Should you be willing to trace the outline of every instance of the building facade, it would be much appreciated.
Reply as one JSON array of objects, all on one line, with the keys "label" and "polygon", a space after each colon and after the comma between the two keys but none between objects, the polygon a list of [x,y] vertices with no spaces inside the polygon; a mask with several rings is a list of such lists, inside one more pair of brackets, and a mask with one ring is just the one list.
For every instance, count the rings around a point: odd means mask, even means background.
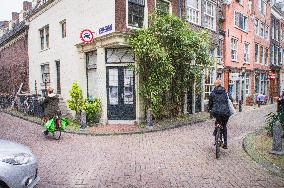
[{"label": "building facade", "polygon": [[28,65],[29,60],[28,55],[28,24],[25,18],[32,7],[30,2],[24,1],[23,4],[23,9],[20,13],[14,12],[12,14],[12,20],[6,21],[1,22],[0,27],[0,81],[0,93],[3,93],[12,95],[16,93],[19,89],[22,83],[22,90],[27,92],[29,88],[28,81]]},{"label": "building facade", "polygon": [[[34,82],[39,83],[38,90],[42,92],[49,86],[53,87],[60,96],[66,101],[69,97],[69,91],[74,81],[77,81],[82,89],[84,97],[101,99],[103,111],[101,119],[102,123],[132,123],[144,119],[143,108],[137,92],[138,84],[138,78],[134,71],[128,67],[129,63],[135,65],[135,61],[133,53],[126,39],[130,30],[143,27],[147,27],[149,14],[158,8],[161,11],[170,11],[177,14],[178,10],[178,1],[150,0],[116,0],[102,1],[96,0],[83,2],[71,0],[50,0],[37,7],[29,19],[30,23],[29,35],[30,79],[30,91],[35,92]],[[80,36],[86,29],[90,30],[94,36],[93,42],[89,43],[82,42]]]}]

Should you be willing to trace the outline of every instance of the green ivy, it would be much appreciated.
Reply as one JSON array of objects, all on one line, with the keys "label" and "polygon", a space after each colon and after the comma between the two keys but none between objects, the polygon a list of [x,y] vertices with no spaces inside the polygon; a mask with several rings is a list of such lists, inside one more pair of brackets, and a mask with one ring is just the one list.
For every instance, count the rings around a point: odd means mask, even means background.
[{"label": "green ivy", "polygon": [[170,15],[161,15],[153,14],[150,19],[149,26],[150,27],[134,31],[134,33],[129,39],[130,44],[133,46],[135,55],[138,62],[136,70],[139,75],[139,93],[142,97],[145,103],[145,110],[151,108],[155,117],[160,118],[170,116],[175,116],[180,115],[183,110],[185,93],[192,85],[194,80],[198,83],[201,77],[202,70],[206,67],[210,66],[211,61],[209,57],[210,41],[208,33],[206,30],[202,30],[196,31],[190,28],[189,24],[184,20],[176,16]]},{"label": "green ivy", "polygon": [[266,117],[267,117],[266,120],[266,125],[265,129],[269,132],[268,133],[272,134],[273,125],[278,121],[280,122],[284,130],[284,112],[280,111],[281,112],[273,112],[269,113]]}]

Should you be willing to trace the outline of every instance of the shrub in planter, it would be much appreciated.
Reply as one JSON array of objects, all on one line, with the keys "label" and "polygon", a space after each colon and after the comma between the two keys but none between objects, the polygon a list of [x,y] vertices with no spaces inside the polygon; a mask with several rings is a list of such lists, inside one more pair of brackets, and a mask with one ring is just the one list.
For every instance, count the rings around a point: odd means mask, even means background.
[{"label": "shrub in planter", "polygon": [[267,130],[268,134],[269,135],[273,136],[273,131],[272,133],[273,126],[277,120],[278,121],[281,123],[281,124],[284,130],[284,112],[280,112],[282,111],[278,112],[272,112],[267,115],[266,121],[266,125],[265,129]]},{"label": "shrub in planter", "polygon": [[77,82],[78,81],[74,81],[73,85],[72,83],[72,89],[68,92],[70,92],[70,95],[71,99],[67,101],[68,105],[68,107],[76,112],[76,120],[78,121],[80,119],[80,115],[82,110],[82,106],[84,105],[84,101],[82,91]]},{"label": "shrub in planter", "polygon": [[99,123],[101,117],[102,109],[101,100],[99,99],[85,99],[84,104],[82,110],[86,112],[87,118],[87,122],[90,123]]}]

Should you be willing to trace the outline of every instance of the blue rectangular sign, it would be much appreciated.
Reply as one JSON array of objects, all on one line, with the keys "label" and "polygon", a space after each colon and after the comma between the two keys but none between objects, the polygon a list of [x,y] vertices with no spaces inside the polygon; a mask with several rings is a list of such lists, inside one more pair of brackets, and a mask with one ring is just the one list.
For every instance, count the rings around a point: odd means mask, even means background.
[{"label": "blue rectangular sign", "polygon": [[99,30],[99,34],[101,34],[112,30],[112,24],[105,26],[100,28]]}]

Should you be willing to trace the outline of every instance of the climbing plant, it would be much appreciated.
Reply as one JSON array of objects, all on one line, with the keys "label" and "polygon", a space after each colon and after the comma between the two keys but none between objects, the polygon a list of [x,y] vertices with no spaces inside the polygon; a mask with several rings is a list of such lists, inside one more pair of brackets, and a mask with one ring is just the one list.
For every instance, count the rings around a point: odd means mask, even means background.
[{"label": "climbing plant", "polygon": [[205,67],[210,66],[210,60],[209,56],[210,42],[209,36],[207,31],[201,29],[197,31],[190,28],[189,24],[185,20],[173,15],[161,15],[153,14],[149,21],[149,26],[150,27],[134,31],[134,34],[130,36],[129,41],[133,47],[137,62],[136,70],[139,75],[139,93],[143,98],[145,105],[145,109],[151,108],[155,117],[176,116],[180,114],[183,110],[185,94],[193,80],[199,80],[202,71]]}]

